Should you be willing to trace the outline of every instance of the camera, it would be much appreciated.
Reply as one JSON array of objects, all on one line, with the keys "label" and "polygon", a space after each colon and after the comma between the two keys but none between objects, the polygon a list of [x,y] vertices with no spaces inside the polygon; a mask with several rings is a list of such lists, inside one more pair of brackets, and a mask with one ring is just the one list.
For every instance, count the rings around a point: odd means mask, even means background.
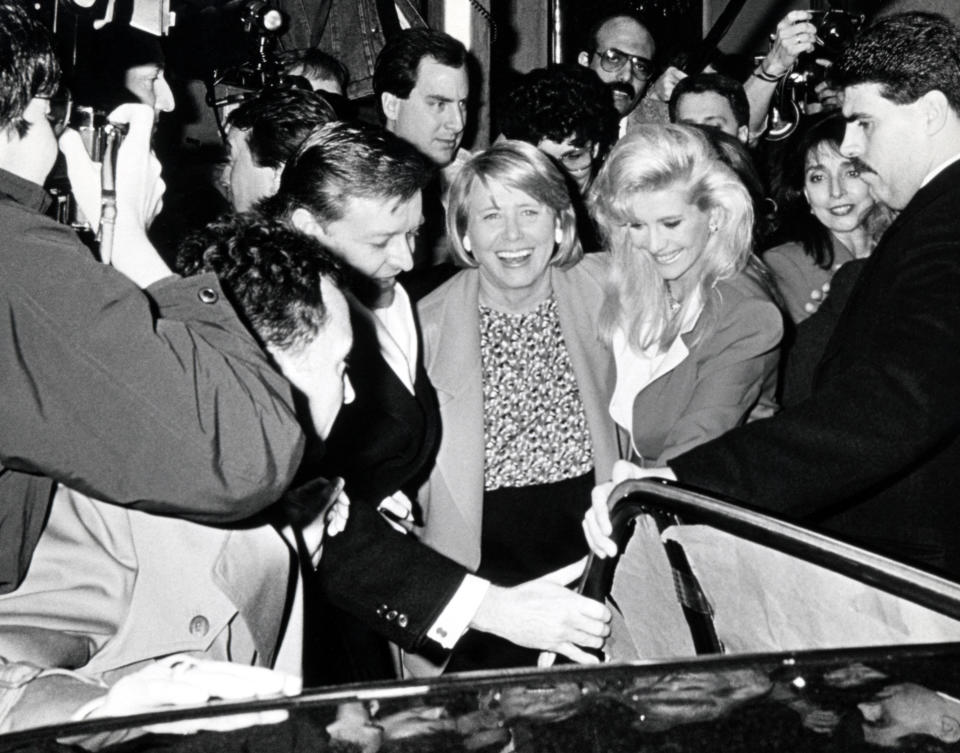
[{"label": "camera", "polygon": [[810,11],[812,16],[810,20],[817,28],[817,48],[813,54],[819,58],[834,61],[838,58],[843,48],[860,30],[865,20],[864,14],[856,14],[842,10],[828,10],[824,11]]},{"label": "camera", "polygon": [[835,9],[823,11],[811,11],[810,21],[818,28],[814,49],[799,56],[795,69],[778,84],[771,112],[771,122],[765,137],[769,141],[777,141],[788,137],[798,125],[801,114],[815,112],[820,106],[817,89],[823,83],[829,81],[831,68],[839,58],[844,48],[860,30],[865,20],[865,15]]},{"label": "camera", "polygon": [[106,157],[115,163],[116,151],[127,131],[126,125],[109,122],[105,112],[89,106],[75,106],[69,125],[79,133],[87,153],[93,161],[102,163]]},{"label": "camera", "polygon": [[[812,94],[816,85],[828,79],[830,69],[839,58],[845,46],[858,33],[864,22],[866,16],[841,10],[829,10],[825,11],[811,11],[811,21],[817,28],[817,36],[814,50],[803,54],[799,57],[796,70],[789,77],[796,87],[803,88],[803,95]],[[796,99],[800,102],[810,101],[806,96],[801,96]]]},{"label": "camera", "polygon": [[[101,164],[101,193],[104,198],[115,194],[116,160],[119,147],[128,130],[126,124],[110,123],[104,111],[88,106],[70,106],[68,126],[76,130],[90,159]],[[48,188],[55,201],[54,217],[59,223],[71,225],[76,231],[89,232],[90,226],[77,211],[77,205],[64,173],[60,178],[54,178]]]}]

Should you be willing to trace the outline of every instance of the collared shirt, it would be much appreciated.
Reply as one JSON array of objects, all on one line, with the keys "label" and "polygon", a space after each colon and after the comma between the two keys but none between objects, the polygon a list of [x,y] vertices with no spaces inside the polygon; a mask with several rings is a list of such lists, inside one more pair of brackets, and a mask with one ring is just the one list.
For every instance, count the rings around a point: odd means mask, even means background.
[{"label": "collared shirt", "polygon": [[402,285],[396,283],[394,289],[394,298],[389,306],[370,309],[359,307],[362,311],[370,313],[375,324],[382,355],[388,364],[409,392],[413,395],[418,353],[418,343],[417,332],[409,297]]},{"label": "collared shirt", "polygon": [[699,300],[688,309],[678,335],[666,350],[661,350],[658,343],[638,352],[630,344],[624,331],[618,328],[613,334],[612,341],[617,377],[609,409],[610,415],[616,423],[630,433],[632,449],[639,455],[637,448],[633,444],[633,428],[634,424],[633,407],[637,395],[650,384],[674,369],[687,358],[690,352],[681,336],[693,330],[703,310],[703,300]]},{"label": "collared shirt", "polygon": [[959,152],[941,163],[928,173],[921,184],[921,188],[925,186],[935,178],[939,174],[955,162],[960,161],[960,154]]}]

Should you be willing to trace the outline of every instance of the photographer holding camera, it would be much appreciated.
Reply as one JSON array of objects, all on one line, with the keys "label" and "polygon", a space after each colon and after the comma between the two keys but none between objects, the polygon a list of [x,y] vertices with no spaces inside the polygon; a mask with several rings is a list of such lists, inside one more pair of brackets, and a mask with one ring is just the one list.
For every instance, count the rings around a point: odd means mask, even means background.
[{"label": "photographer holding camera", "polygon": [[58,154],[48,99],[55,92],[60,72],[49,33],[18,0],[1,0],[0,5],[0,225],[0,297],[4,314],[0,322],[0,381],[5,387],[0,409],[0,490],[4,514],[0,535],[0,593],[16,590],[28,567],[50,503],[60,482],[108,502],[206,523],[225,523],[246,518],[275,501],[286,488],[301,457],[303,441],[288,383],[278,374],[223,296],[216,279],[211,274],[181,280],[172,274],[147,239],[145,227],[159,200],[158,165],[148,152],[154,112],[146,105],[124,105],[113,116],[129,123],[129,133],[118,153],[116,226],[112,267],[96,262],[71,228],[54,222],[42,213],[49,200],[41,187]]},{"label": "photographer holding camera", "polygon": [[[817,102],[788,102],[790,109],[797,111],[775,113],[769,128],[774,132],[781,117],[788,120],[782,126],[790,130],[780,134],[771,133],[767,138],[783,138],[793,129],[800,114],[799,107],[803,106],[808,113],[839,107],[838,92],[829,85],[826,78],[834,59],[861,25],[864,17],[840,11],[793,10],[786,14],[777,25],[775,33],[771,35],[770,49],[743,85],[750,104],[750,126],[751,142],[755,141],[768,127],[767,117],[775,96],[785,83],[789,83],[802,92],[804,97],[815,95]],[[800,83],[792,81],[794,71]],[[796,92],[787,92],[796,98]]]}]

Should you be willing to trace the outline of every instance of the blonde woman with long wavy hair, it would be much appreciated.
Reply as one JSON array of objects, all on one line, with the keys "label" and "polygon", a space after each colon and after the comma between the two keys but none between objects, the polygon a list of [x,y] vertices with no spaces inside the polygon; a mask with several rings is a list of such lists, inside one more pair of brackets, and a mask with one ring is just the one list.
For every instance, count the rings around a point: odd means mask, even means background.
[{"label": "blonde woman with long wavy hair", "polygon": [[778,353],[783,330],[782,317],[757,271],[761,263],[751,254],[752,203],[747,190],[730,168],[721,162],[702,132],[680,125],[646,125],[617,143],[589,192],[590,206],[613,258],[600,317],[600,336],[613,347],[617,370],[616,382],[609,413],[629,438],[629,449],[622,454],[642,466],[661,466],[667,460],[748,420],[773,413]]}]

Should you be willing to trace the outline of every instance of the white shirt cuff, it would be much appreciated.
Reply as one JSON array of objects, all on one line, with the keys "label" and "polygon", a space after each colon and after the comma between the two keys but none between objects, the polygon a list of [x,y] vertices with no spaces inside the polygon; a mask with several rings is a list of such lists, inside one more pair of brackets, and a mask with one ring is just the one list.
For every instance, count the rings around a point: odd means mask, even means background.
[{"label": "white shirt cuff", "polygon": [[428,637],[439,644],[443,649],[452,649],[469,626],[486,594],[491,582],[473,575],[467,574],[457,591],[427,633]]}]

